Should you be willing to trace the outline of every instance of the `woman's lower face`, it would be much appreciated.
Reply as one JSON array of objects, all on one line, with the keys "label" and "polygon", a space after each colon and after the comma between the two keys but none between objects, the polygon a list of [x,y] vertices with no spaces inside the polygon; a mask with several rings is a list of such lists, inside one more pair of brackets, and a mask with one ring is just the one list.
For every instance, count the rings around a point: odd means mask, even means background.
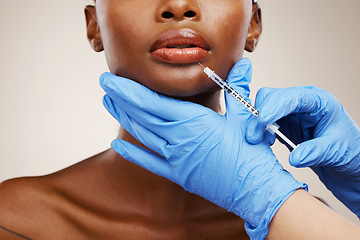
[{"label": "woman's lower face", "polygon": [[134,80],[157,92],[174,97],[190,97],[205,93],[213,93],[219,88],[203,73],[198,61],[216,71],[221,77],[225,78],[234,64],[242,57],[252,13],[252,5],[250,0],[224,0],[220,2],[215,0],[110,0],[97,0],[96,5],[97,21],[110,71],[114,74]]}]

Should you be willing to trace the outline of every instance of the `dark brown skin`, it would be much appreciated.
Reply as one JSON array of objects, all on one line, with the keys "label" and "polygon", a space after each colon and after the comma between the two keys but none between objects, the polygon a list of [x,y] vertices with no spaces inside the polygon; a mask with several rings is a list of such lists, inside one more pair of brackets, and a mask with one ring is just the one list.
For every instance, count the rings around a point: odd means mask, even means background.
[{"label": "dark brown skin", "polygon": [[[161,239],[248,239],[244,229],[243,220],[198,196],[189,193],[168,180],[153,174],[125,160],[113,150],[110,149],[66,169],[43,177],[21,178],[6,181],[0,185],[0,225],[32,239]],[[178,65],[166,64],[152,61],[149,57],[149,47],[163,31],[174,28],[191,28],[204,35],[211,46],[211,52],[205,64],[225,78],[233,65],[242,57],[244,49],[250,51],[254,49],[261,32],[261,21],[260,10],[257,5],[252,6],[250,0],[206,0],[99,0],[95,7],[87,6],[85,10],[88,38],[95,51],[104,50],[110,71],[118,75],[132,79],[158,92],[202,104],[219,112],[219,90],[212,81],[208,79],[197,64]],[[134,144],[142,145],[122,128],[118,137]],[[0,239],[24,239],[0,228]],[[175,16],[171,19],[163,19],[161,15],[163,11],[171,11]],[[184,13],[189,10],[195,11],[196,15],[190,18],[185,18]]]}]

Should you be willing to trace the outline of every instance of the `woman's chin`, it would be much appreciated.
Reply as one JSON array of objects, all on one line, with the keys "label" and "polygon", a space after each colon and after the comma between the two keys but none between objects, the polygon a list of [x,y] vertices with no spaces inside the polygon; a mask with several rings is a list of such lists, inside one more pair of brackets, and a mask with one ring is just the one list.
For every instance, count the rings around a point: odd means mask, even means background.
[{"label": "woman's chin", "polygon": [[213,84],[203,84],[196,86],[197,85],[185,84],[180,84],[173,87],[169,87],[165,89],[161,88],[161,89],[153,90],[157,92],[170,97],[182,99],[196,97],[201,95],[202,96],[209,96],[209,97],[221,89],[217,85]]}]

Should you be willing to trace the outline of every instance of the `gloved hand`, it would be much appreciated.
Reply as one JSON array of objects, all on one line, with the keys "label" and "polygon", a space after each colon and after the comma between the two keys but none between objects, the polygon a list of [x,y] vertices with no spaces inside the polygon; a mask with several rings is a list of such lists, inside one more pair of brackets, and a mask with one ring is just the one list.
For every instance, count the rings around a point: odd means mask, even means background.
[{"label": "gloved hand", "polygon": [[296,144],[300,144],[289,156],[290,164],[296,167],[311,167],[328,189],[351,210],[360,218],[360,129],[332,94],[322,89],[311,86],[306,87],[295,87],[280,89],[262,88],[258,93],[256,99],[256,106],[260,113],[257,120],[253,119],[250,122],[247,129],[247,140],[254,144],[261,142],[263,138],[264,130],[264,126],[275,121],[280,125],[280,130]]},{"label": "gloved hand", "polygon": [[[101,85],[107,94],[104,98],[104,104],[107,109],[121,124],[132,135],[149,148],[160,154],[161,156],[129,143],[118,139],[113,141],[112,148],[126,159],[174,182],[182,186],[185,190],[198,195],[236,214],[246,221],[245,226],[248,235],[253,239],[264,239],[268,232],[268,226],[273,216],[287,198],[296,190],[300,188],[306,188],[305,184],[299,183],[293,179],[292,175],[283,169],[266,142],[255,145],[248,144],[245,138],[245,131],[250,115],[238,102],[227,95],[226,100],[227,112],[225,116],[219,114],[203,106],[170,98],[156,93],[128,79],[121,78],[109,73],[101,75]],[[232,87],[244,96],[248,96],[251,76],[251,62],[247,59],[242,59],[232,69],[227,80]]]}]

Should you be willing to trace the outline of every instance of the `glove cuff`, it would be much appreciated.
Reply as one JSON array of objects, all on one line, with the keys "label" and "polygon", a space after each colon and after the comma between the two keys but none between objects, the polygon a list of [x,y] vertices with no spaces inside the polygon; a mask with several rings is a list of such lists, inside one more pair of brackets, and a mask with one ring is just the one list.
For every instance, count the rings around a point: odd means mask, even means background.
[{"label": "glove cuff", "polygon": [[[247,233],[251,239],[265,239],[268,233],[269,225],[274,215],[286,200],[298,189],[303,189],[308,190],[306,184],[296,181],[290,173],[283,169],[281,165],[277,162],[271,167],[264,167],[269,170],[261,175],[257,175],[257,179],[250,176],[240,185],[232,205],[228,210],[239,216],[245,220],[245,228]],[[246,189],[251,189],[251,191],[246,191]]]},{"label": "glove cuff", "polygon": [[272,219],[276,213],[282,205],[296,190],[300,189],[304,189],[308,191],[307,185],[304,183],[300,183],[294,180],[295,182],[287,189],[279,193],[274,192],[273,195],[280,194],[273,202],[268,202],[269,204],[266,208],[262,217],[256,226],[252,225],[247,221],[245,221],[245,229],[251,240],[256,239],[262,240],[265,239],[268,233],[269,229],[269,225]]}]

